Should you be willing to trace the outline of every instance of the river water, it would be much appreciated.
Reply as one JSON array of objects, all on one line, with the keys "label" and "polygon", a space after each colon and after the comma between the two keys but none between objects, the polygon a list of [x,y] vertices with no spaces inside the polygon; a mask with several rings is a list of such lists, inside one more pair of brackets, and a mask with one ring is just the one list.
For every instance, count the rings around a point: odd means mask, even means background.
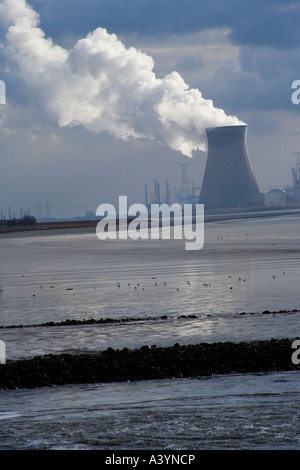
[{"label": "river water", "polygon": [[[0,339],[5,342],[7,360],[44,354],[65,352],[100,351],[108,348],[139,347],[146,344],[161,346],[223,341],[246,341],[299,336],[300,326],[299,300],[299,216],[292,215],[206,223],[204,248],[197,251],[186,251],[184,240],[129,240],[99,241],[94,230],[73,230],[45,231],[0,235],[0,326],[20,325],[24,327],[0,329]],[[289,449],[300,449],[299,417],[300,393],[298,371],[281,373],[216,376],[205,378],[49,387],[33,390],[0,391],[0,449]],[[86,325],[52,326],[31,326],[51,321],[60,322],[69,319],[91,319],[132,319],[127,322]],[[272,312],[289,311],[285,313],[262,314],[267,310]]]}]

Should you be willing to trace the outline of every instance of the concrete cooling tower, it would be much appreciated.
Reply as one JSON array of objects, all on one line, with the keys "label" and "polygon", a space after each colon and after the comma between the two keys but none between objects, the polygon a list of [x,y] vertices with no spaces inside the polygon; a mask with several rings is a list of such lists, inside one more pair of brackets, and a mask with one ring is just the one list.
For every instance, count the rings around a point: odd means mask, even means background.
[{"label": "concrete cooling tower", "polygon": [[199,199],[199,204],[204,204],[206,208],[255,206],[260,204],[261,198],[258,186],[254,175],[252,169],[248,154],[246,141],[247,131],[247,125],[240,125],[236,126],[226,126],[206,129],[208,144],[208,153],[205,171]]}]

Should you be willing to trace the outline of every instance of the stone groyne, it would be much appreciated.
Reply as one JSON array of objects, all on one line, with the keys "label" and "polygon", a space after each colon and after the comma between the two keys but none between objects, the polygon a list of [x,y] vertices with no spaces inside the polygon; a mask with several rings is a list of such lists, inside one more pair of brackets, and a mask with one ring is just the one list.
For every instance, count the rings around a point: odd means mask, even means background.
[{"label": "stone groyne", "polygon": [[233,342],[204,343],[193,345],[181,345],[177,343],[172,347],[143,346],[137,349],[124,348],[120,350],[109,348],[103,352],[95,353],[69,354],[52,354],[14,361],[8,360],[6,364],[0,364],[0,389],[32,388],[46,386],[54,386],[67,384],[100,383],[127,381],[152,380],[159,379],[209,376],[217,374],[240,373],[252,373],[295,370],[300,370],[300,366],[292,360],[294,339],[285,338],[260,341],[233,343]]}]

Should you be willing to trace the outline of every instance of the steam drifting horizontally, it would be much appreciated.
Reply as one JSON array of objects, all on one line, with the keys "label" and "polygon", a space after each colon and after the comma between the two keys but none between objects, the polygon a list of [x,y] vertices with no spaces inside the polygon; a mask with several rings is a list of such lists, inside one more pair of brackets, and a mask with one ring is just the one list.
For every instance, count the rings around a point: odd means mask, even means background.
[{"label": "steam drifting horizontally", "polygon": [[190,89],[178,73],[174,71],[162,79],[156,78],[153,71],[154,63],[152,58],[132,47],[128,49],[120,42],[115,34],[109,34],[104,28],[98,28],[76,43],[74,47],[69,51],[53,43],[51,39],[46,39],[44,33],[39,27],[39,15],[23,0],[4,0],[0,7],[0,20],[7,29],[5,49],[6,58],[15,63],[26,86],[32,88],[45,110],[55,118],[60,126],[70,126],[81,125],[90,131],[97,132],[108,131],[117,138],[126,140],[139,138],[153,139],[191,158],[193,151],[206,149],[205,130],[208,127],[243,124],[237,117],[227,116],[223,110],[214,107],[211,100],[205,100],[198,89]]}]

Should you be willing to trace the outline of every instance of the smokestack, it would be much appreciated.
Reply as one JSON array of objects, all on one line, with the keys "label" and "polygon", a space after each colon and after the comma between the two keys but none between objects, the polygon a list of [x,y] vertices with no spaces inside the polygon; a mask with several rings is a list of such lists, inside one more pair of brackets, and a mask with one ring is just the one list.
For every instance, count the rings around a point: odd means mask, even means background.
[{"label": "smokestack", "polygon": [[204,204],[207,208],[226,207],[254,206],[260,204],[261,199],[259,189],[254,175],[252,169],[248,154],[246,141],[247,131],[247,125],[238,125],[234,126],[229,126],[210,128],[206,129],[208,144],[208,153],[204,177],[199,199],[199,203]]}]

